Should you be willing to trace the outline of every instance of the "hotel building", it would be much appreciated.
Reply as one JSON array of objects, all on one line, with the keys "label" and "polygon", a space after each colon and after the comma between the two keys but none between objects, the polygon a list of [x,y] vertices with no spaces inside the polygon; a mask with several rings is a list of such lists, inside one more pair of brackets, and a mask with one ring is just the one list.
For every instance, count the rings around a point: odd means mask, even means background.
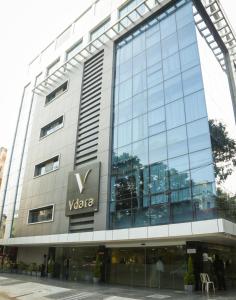
[{"label": "hotel building", "polygon": [[[54,261],[54,277],[63,278],[67,271],[70,280],[91,282],[97,256],[101,263],[101,281],[136,286],[182,289],[188,255],[192,257],[196,277],[218,253],[225,262],[226,274],[231,287],[236,285],[234,274],[236,263],[236,190],[235,186],[236,140],[235,116],[236,112],[236,37],[219,0],[96,0],[29,64],[29,77],[23,90],[21,105],[11,154],[8,159],[0,200],[1,239],[2,253],[19,262],[43,264],[45,259]],[[162,259],[161,269],[156,266]]]}]

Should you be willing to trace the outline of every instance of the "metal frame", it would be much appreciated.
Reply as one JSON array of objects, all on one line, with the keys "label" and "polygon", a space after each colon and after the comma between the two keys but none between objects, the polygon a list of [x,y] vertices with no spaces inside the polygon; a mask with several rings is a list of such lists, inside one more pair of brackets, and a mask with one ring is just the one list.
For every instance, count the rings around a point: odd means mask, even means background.
[{"label": "metal frame", "polygon": [[[53,222],[54,220],[55,204],[53,203],[54,204],[50,204],[42,206],[35,208],[28,209],[27,218],[27,225],[33,225],[37,224],[46,223]],[[36,210],[37,210],[49,207],[52,206],[52,219],[50,220],[35,222],[33,223],[29,223],[29,216],[31,211]]]},{"label": "metal frame", "polygon": [[[159,0],[152,3],[148,0],[144,0],[133,9],[108,28],[108,29],[94,40],[89,42],[88,44],[71,58],[65,62],[56,70],[36,86],[34,87],[33,92],[39,95],[43,95],[51,91],[52,87],[56,87],[66,76],[77,68],[82,66],[83,62],[88,59],[103,48],[108,41],[113,41],[128,31],[144,18],[147,13],[154,12],[159,7],[164,7],[169,5],[172,3],[177,5],[176,0]],[[207,43],[224,71],[226,71],[225,53],[224,48],[228,51],[232,61],[236,66],[236,36],[229,22],[226,17],[219,0],[193,0],[193,3],[195,3],[194,12],[195,23],[200,33]],[[200,13],[199,7],[205,8]],[[212,27],[215,30],[211,30]],[[209,22],[211,23],[209,27]]]},{"label": "metal frame", "polygon": [[[219,0],[202,0],[194,1],[197,7],[204,6],[204,13],[202,9],[202,11],[195,10],[194,14],[195,20],[196,25],[200,33],[205,40],[225,72],[227,68],[227,64],[225,60],[225,53],[228,52],[231,60],[236,65],[236,36],[231,26],[221,5]],[[202,15],[207,14],[214,28],[215,32],[217,32],[219,38],[217,38],[213,32],[209,28],[207,20]]]},{"label": "metal frame", "polygon": [[[55,86],[61,82],[65,78],[67,74],[73,72],[74,69],[82,65],[84,61],[88,59],[103,48],[108,41],[112,41],[127,32],[130,25],[134,26],[141,19],[143,19],[144,15],[152,11],[157,7],[162,5],[163,1],[165,4],[166,0],[161,0],[157,3],[153,3],[152,8],[150,5],[149,0],[144,0],[133,9],[108,28],[105,32],[100,35],[94,40],[88,43],[87,45],[71,58],[65,62],[56,70],[48,76],[33,89],[33,92],[40,95],[43,95],[48,92],[50,86]],[[121,22],[125,20],[128,20],[127,24]],[[136,12],[136,16],[134,19],[134,12]],[[140,7],[144,7],[146,8],[141,10]],[[51,83],[52,81],[55,85]]]}]

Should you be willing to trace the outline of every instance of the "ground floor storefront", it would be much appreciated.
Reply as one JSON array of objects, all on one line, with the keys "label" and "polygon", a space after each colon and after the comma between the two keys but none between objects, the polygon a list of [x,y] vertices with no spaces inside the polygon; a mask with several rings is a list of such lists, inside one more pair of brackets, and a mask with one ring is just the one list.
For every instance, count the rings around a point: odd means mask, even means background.
[{"label": "ground floor storefront", "polygon": [[236,247],[219,244],[192,241],[187,242],[174,245],[147,246],[145,243],[135,247],[130,245],[124,246],[115,245],[110,247],[104,245],[90,246],[79,246],[75,245],[71,246],[43,247],[8,247],[2,248],[1,256],[1,266],[2,270],[9,270],[13,272],[30,273],[38,271],[38,276],[45,276],[58,279],[79,282],[93,282],[95,276],[101,281],[105,283],[152,288],[182,290],[184,289],[184,275],[187,269],[187,264],[189,256],[192,258],[196,289],[201,289],[200,273],[208,273],[210,277],[215,283],[217,288],[218,284],[214,261],[217,255],[221,259],[224,265],[224,276],[227,288],[231,288],[236,287]]}]

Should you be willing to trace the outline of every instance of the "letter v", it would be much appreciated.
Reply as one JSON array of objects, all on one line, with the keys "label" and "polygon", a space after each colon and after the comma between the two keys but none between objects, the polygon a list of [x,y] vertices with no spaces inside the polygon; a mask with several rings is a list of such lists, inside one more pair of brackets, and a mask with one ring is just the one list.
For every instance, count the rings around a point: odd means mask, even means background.
[{"label": "letter v", "polygon": [[84,177],[84,178],[83,182],[80,174],[80,173],[75,174],[76,178],[80,193],[82,194],[84,189],[84,185],[87,179],[88,175],[91,170],[90,168],[86,173]]}]

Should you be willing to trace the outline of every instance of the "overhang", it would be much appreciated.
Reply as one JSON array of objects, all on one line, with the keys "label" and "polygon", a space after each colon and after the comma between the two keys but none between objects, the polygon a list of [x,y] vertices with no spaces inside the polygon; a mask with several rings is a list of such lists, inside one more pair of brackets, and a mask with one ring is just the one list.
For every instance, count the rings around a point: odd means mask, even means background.
[{"label": "overhang", "polygon": [[163,225],[111,230],[106,230],[89,232],[48,235],[20,237],[5,239],[0,240],[0,245],[9,246],[37,246],[41,245],[60,246],[64,246],[75,245],[79,246],[92,245],[105,245],[109,247],[126,246],[143,246],[183,244],[187,241],[199,241],[221,243],[232,245],[236,245],[236,224],[224,219],[214,219],[209,220]]}]

